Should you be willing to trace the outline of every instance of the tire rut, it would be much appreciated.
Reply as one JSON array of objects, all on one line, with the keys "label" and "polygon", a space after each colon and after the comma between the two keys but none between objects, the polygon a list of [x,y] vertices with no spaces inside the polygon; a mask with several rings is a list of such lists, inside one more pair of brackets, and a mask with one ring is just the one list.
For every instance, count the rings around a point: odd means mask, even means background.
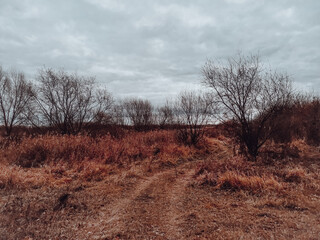
[{"label": "tire rut", "polygon": [[149,185],[135,198],[133,200],[128,206],[122,224],[126,228],[118,229],[118,234],[122,233],[124,237],[130,238],[141,239],[177,239],[181,238],[182,231],[179,226],[184,210],[183,202],[185,189],[188,184],[193,172],[192,170],[176,175],[175,170],[172,170],[159,175],[155,178],[153,178]]},{"label": "tire rut", "polygon": [[179,225],[181,224],[182,218],[185,212],[185,207],[183,203],[185,192],[185,190],[190,182],[191,179],[194,173],[194,170],[189,170],[189,171],[185,173],[182,177],[178,179],[176,183],[172,189],[168,197],[170,201],[170,208],[167,212],[166,218],[168,223],[167,228],[168,235],[170,235],[172,240],[173,239],[182,239],[183,237],[183,232],[184,232]]},{"label": "tire rut", "polygon": [[150,177],[146,177],[138,182],[131,193],[126,194],[126,198],[118,198],[99,211],[99,216],[87,225],[96,239],[179,239],[183,238],[183,231],[179,226],[183,218],[184,210],[183,202],[185,190],[189,183],[193,173],[192,168],[186,169],[188,164],[179,165],[178,169],[171,169],[157,173]]},{"label": "tire rut", "polygon": [[136,189],[131,193],[129,197],[124,199],[118,199],[118,200],[117,204],[113,206],[108,206],[112,208],[111,212],[108,214],[107,219],[104,223],[105,227],[104,231],[105,230],[106,230],[111,233],[116,233],[122,235],[122,233],[126,231],[126,228],[125,221],[123,221],[130,210],[130,206],[132,205],[132,202],[136,201],[136,200],[144,197],[144,194],[151,184],[155,182],[161,177],[166,174],[167,174],[168,171],[165,172],[161,172],[154,175],[144,180],[134,188]]}]

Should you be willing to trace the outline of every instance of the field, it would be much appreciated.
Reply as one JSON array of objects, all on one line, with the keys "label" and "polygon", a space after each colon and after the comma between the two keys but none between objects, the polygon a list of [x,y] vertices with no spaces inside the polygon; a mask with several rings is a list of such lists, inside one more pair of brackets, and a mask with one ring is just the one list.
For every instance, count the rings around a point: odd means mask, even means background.
[{"label": "field", "polygon": [[158,131],[138,132],[129,131],[117,138],[107,135],[95,138],[85,135],[72,136],[54,135],[45,135],[33,137],[26,137],[13,141],[2,139],[0,183],[0,239],[320,239],[320,200],[319,149],[308,145],[302,140],[296,140],[286,145],[268,143],[268,154],[262,154],[256,162],[249,162],[239,155],[233,140],[222,135],[214,136],[209,133],[197,147],[181,145],[176,139],[174,130],[156,130]]}]

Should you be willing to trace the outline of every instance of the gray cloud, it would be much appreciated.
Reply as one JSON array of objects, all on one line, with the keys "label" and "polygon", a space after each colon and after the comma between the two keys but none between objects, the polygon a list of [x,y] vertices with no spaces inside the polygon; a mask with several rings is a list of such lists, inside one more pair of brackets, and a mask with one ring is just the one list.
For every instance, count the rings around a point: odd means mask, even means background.
[{"label": "gray cloud", "polygon": [[155,103],[164,102],[166,97],[171,97],[186,88],[200,88],[201,68],[207,58],[224,58],[232,56],[239,50],[245,53],[260,53],[262,60],[279,70],[288,72],[292,77],[297,88],[307,88],[317,90],[320,86],[320,43],[320,2],[315,0],[286,0],[280,1],[230,0],[220,1],[202,0],[196,1],[186,0],[174,1],[122,0],[71,0],[67,1],[59,0],[54,1],[44,0],[2,0],[0,11],[0,64],[6,67],[15,67],[26,72],[29,78],[33,78],[41,66],[54,67],[96,76],[99,83],[108,87],[118,97],[135,96],[149,98]]}]

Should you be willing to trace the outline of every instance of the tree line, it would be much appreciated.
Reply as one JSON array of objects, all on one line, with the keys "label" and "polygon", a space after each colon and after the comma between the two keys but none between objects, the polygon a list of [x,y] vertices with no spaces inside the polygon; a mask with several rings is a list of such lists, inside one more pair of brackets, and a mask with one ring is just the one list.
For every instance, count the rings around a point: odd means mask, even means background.
[{"label": "tree line", "polygon": [[6,136],[10,136],[15,125],[23,125],[35,127],[40,127],[45,126],[50,127],[62,134],[77,134],[90,125],[94,124],[126,126],[127,125],[132,126],[137,130],[144,130],[153,125],[157,125],[163,128],[169,125],[190,125],[192,139],[190,140],[192,144],[196,144],[200,138],[200,128],[208,123],[210,110],[212,105],[205,95],[199,92],[182,92],[173,103],[168,101],[164,106],[154,107],[150,101],[137,98],[129,98],[122,100],[116,101],[112,95],[104,88],[97,86],[94,77],[81,76],[75,73],[69,73],[63,70],[56,70],[49,68],[40,69],[35,82],[28,81],[23,73],[15,70],[6,71],[0,67],[0,82],[1,86],[0,99],[0,122],[4,126]]},{"label": "tree line", "polygon": [[0,123],[4,126],[7,137],[11,135],[14,125],[24,125],[36,127],[47,126],[55,129],[62,134],[77,134],[91,124],[132,126],[137,130],[142,130],[155,124],[161,128],[176,125],[177,135],[184,143],[196,145],[203,138],[205,126],[217,122],[227,122],[232,125],[232,130],[242,150],[253,160],[258,156],[259,150],[278,130],[274,123],[284,111],[297,102],[298,96],[293,90],[291,81],[287,74],[277,72],[267,68],[262,65],[258,56],[254,55],[247,56],[239,55],[224,62],[208,60],[202,69],[202,83],[205,88],[204,92],[185,91],[180,93],[173,101],[168,101],[162,106],[154,107],[149,100],[134,98],[129,98],[121,100],[115,100],[111,93],[96,84],[94,77],[89,77],[50,68],[44,68],[39,71],[35,82],[28,81],[23,73],[13,70],[7,71],[0,67]]}]

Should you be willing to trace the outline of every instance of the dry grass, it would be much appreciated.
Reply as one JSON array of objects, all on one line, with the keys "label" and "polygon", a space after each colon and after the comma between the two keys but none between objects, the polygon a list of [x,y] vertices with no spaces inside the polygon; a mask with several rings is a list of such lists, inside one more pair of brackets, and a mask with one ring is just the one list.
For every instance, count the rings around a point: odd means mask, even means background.
[{"label": "dry grass", "polygon": [[[86,136],[54,136],[48,135],[32,138],[26,138],[19,142],[12,142],[1,149],[0,176],[0,239],[194,239],[318,239],[320,232],[319,224],[320,194],[320,155],[317,148],[309,146],[302,141],[293,141],[290,147],[300,149],[299,157],[287,157],[281,160],[271,162],[260,159],[256,162],[249,162],[238,155],[233,143],[229,138],[219,135],[214,138],[207,138],[203,146],[197,148],[180,145],[176,140],[173,131],[152,131],[141,133],[127,133],[121,140],[108,136],[93,138]],[[274,145],[273,149],[281,149]]]},{"label": "dry grass", "polygon": [[[187,221],[186,226],[188,236],[198,236],[204,239],[318,239],[320,235],[319,220],[320,199],[319,162],[320,155],[317,148],[307,145],[303,140],[295,140],[288,147],[294,150],[298,148],[300,157],[294,156],[271,161],[259,158],[257,162],[249,162],[238,156],[234,156],[231,143],[229,146],[229,150],[225,149],[225,144],[219,145],[221,152],[217,151],[205,161],[197,164],[194,179],[193,188],[189,190],[190,196],[186,202],[186,209],[191,209],[186,217]],[[288,149],[273,145],[272,149]]]},{"label": "dry grass", "polygon": [[264,191],[271,190],[269,189],[275,190],[279,190],[282,188],[281,184],[272,177],[266,176],[262,177],[258,176],[248,176],[233,172],[229,171],[221,175],[218,179],[217,184],[218,188],[222,189],[233,190],[246,190],[254,193]]},{"label": "dry grass", "polygon": [[301,167],[295,167],[287,170],[286,171],[284,175],[285,181],[290,182],[300,183],[301,182],[307,178],[307,174],[305,170]]},{"label": "dry grass", "polygon": [[152,167],[171,165],[175,165],[178,160],[189,158],[197,154],[205,154],[205,147],[197,148],[182,145],[177,142],[173,131],[151,131],[146,133],[132,132],[119,139],[108,136],[94,138],[84,135],[73,136],[59,135],[48,135],[24,138],[19,142],[13,142],[0,150],[1,161],[0,164],[2,170],[0,173],[0,188],[9,187],[30,187],[68,183],[75,180],[98,181],[102,179],[120,167],[128,168],[133,164],[143,164],[150,171]]},{"label": "dry grass", "polygon": [[241,157],[237,156],[235,157],[230,157],[230,159],[221,160],[209,159],[202,163],[197,166],[195,175],[197,184],[214,186],[216,190],[217,189],[230,190],[234,191],[241,190],[245,190],[254,193],[271,190],[278,191],[283,188],[282,184],[278,181],[276,176],[266,173],[259,167],[255,164],[247,161]]}]

